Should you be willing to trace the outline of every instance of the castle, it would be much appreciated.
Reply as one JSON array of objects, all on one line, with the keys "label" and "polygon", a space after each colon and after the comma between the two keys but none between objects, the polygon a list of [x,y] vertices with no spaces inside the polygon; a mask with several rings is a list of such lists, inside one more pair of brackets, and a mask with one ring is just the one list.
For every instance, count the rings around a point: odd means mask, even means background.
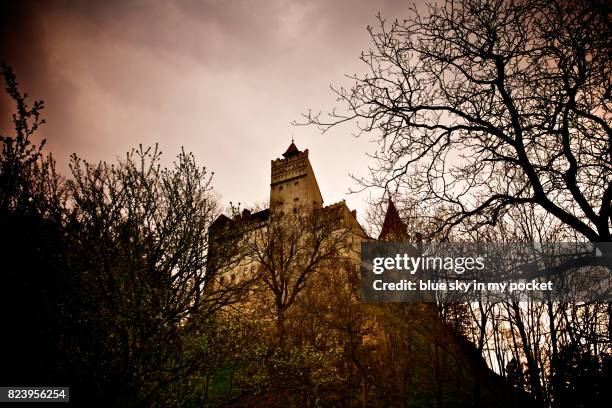
[{"label": "castle", "polygon": [[[230,230],[239,224],[243,226],[248,225],[250,230],[259,230],[266,227],[272,218],[290,217],[294,215],[308,215],[325,216],[329,219],[333,219],[338,228],[348,228],[350,234],[346,239],[350,241],[349,250],[345,251],[345,256],[359,264],[361,242],[372,240],[358,221],[355,210],[351,211],[344,201],[325,206],[314,171],[310,163],[308,148],[301,152],[293,141],[280,158],[271,160],[271,172],[269,208],[252,213],[247,209],[230,217],[221,214],[211,225],[211,242],[225,230]],[[407,226],[401,219],[394,204],[390,201],[378,241],[408,241]],[[236,282],[254,272],[256,268],[252,261],[244,260],[225,266],[216,272],[220,283]]]},{"label": "castle", "polygon": [[[347,348],[355,365],[348,365],[347,378],[361,382],[351,385],[358,388],[363,406],[375,388],[367,389],[369,374],[381,369],[389,375],[384,379],[391,389],[400,391],[400,400],[422,400],[433,406],[437,397],[460,402],[467,407],[475,397],[487,407],[501,395],[515,402],[518,394],[490,369],[475,347],[453,326],[441,318],[435,303],[383,303],[361,304],[358,293],[361,243],[368,241],[408,241],[411,237],[394,204],[389,200],[380,234],[376,239],[369,236],[344,201],[325,206],[307,150],[300,151],[293,142],[281,157],[271,161],[270,203],[268,208],[255,212],[244,210],[231,216],[221,215],[212,223],[209,233],[213,275],[212,286],[214,293],[238,293],[227,309],[230,314],[245,316],[250,320],[264,323],[266,330],[272,331],[279,344],[284,344],[285,334],[290,331],[296,343],[318,344],[321,338],[334,350]],[[282,252],[298,242],[273,227],[281,221],[313,216],[332,228],[324,230],[328,236],[340,231],[349,231],[339,235],[346,243],[337,254],[314,273],[301,271],[303,258],[287,261]],[[265,252],[263,263],[241,249],[256,246],[257,241],[264,241],[259,249]],[[279,260],[291,267],[263,265]],[[304,238],[303,252],[311,241]],[[291,302],[299,295],[302,302]]]}]

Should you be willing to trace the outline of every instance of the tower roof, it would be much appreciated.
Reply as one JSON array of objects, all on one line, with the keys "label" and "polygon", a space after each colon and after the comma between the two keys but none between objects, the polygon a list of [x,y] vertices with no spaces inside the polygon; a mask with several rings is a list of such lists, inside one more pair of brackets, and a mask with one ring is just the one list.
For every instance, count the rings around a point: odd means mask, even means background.
[{"label": "tower roof", "polygon": [[300,151],[294,143],[293,140],[284,154],[283,152],[283,156],[286,158],[295,156],[300,153]]},{"label": "tower roof", "polygon": [[389,198],[389,203],[379,238],[382,241],[404,241],[408,240],[407,224],[403,222],[392,200]]}]

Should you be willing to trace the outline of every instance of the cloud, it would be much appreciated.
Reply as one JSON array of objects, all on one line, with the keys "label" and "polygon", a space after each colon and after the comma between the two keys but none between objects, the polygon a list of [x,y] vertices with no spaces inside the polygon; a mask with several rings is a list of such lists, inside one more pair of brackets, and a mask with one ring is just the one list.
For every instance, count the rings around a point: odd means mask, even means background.
[{"label": "cloud", "polygon": [[[327,109],[335,103],[328,84],[344,82],[343,75],[360,71],[359,52],[369,46],[366,25],[375,23],[375,14],[379,11],[392,18],[401,16],[408,4],[397,1],[256,1],[147,1],[143,0],[86,2],[64,0],[0,2],[0,59],[13,66],[22,85],[32,96],[46,101],[44,135],[61,168],[66,172],[69,153],[75,152],[89,160],[113,160],[138,143],[159,143],[170,159],[182,145],[216,173],[216,186],[226,201],[257,201],[267,198],[269,179],[269,160],[280,155],[294,133],[300,146],[309,148],[326,202],[343,199],[352,182],[346,173],[365,173],[364,152],[371,149],[366,140],[355,141],[349,134],[351,129],[342,129],[322,138],[314,128],[294,128],[289,124],[308,108]],[[0,96],[0,131],[6,134],[10,104]]]}]

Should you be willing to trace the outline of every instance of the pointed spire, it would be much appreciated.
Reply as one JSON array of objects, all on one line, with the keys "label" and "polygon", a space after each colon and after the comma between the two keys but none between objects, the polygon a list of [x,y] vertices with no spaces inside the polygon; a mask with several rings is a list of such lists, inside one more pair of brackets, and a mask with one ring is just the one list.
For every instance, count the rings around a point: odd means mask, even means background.
[{"label": "pointed spire", "polygon": [[403,222],[391,198],[389,198],[389,202],[382,228],[379,237],[379,241],[407,241],[409,238],[407,228],[407,224]]},{"label": "pointed spire", "polygon": [[292,141],[285,153],[283,153],[283,156],[286,158],[295,156],[302,152],[300,152],[300,151],[295,144],[292,137]]}]

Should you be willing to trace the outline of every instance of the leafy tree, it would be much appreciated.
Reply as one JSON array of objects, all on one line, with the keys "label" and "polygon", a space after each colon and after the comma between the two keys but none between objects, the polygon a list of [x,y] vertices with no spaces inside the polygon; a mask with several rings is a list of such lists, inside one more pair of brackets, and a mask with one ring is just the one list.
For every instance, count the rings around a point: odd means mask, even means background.
[{"label": "leafy tree", "polygon": [[64,307],[67,297],[63,265],[65,249],[62,226],[62,218],[66,195],[62,180],[55,171],[55,164],[52,158],[43,156],[44,139],[36,145],[32,139],[35,133],[44,122],[40,116],[44,105],[42,101],[36,101],[30,106],[27,100],[27,94],[20,93],[16,78],[11,68],[2,63],[2,71],[7,93],[15,103],[16,110],[12,117],[15,134],[10,136],[0,136],[0,254],[3,263],[0,271],[0,318],[3,323],[3,348],[0,356],[3,368],[0,372],[0,381],[4,384],[56,384],[66,377],[62,373],[63,354],[57,349],[61,345],[64,322]]},{"label": "leafy tree", "polygon": [[160,166],[161,154],[156,148],[140,148],[130,152],[117,164],[91,164],[74,156],[71,163],[72,177],[66,181],[56,173],[53,158],[43,156],[44,140],[36,145],[32,139],[43,123],[40,113],[44,106],[41,101],[28,106],[26,95],[20,93],[15,76],[7,65],[2,68],[8,94],[15,101],[14,136],[2,136],[0,155],[0,252],[3,262],[0,278],[0,313],[4,323],[1,379],[3,384],[70,385],[73,402],[104,406],[151,405],[161,401],[170,402],[176,388],[201,375],[209,375],[225,364],[228,346],[239,329],[218,316],[217,311],[232,297],[228,292],[217,293],[210,287],[215,275],[207,267],[209,252],[208,229],[217,212],[217,197],[211,189],[211,176],[197,165],[194,156],[183,151],[169,169]]},{"label": "leafy tree", "polygon": [[164,386],[187,376],[207,362],[201,353],[189,351],[191,333],[203,334],[201,325],[210,325],[213,306],[206,295],[206,282],[213,278],[206,271],[209,225],[217,214],[217,202],[210,185],[211,179],[204,169],[198,167],[193,156],[182,151],[169,169],[160,166],[161,153],[156,147],[148,148],[141,147],[130,152],[117,164],[91,164],[74,156],[71,163],[72,177],[68,182],[72,202],[67,212],[68,239],[70,244],[69,268],[76,276],[74,306],[79,325],[75,327],[73,348],[78,350],[73,361],[83,378],[90,380],[107,401],[128,404],[138,401],[150,403]]},{"label": "leafy tree", "polygon": [[555,405],[561,407],[582,407],[597,406],[608,400],[610,396],[610,392],[606,384],[610,377],[611,359],[609,355],[605,355],[598,357],[578,345],[567,345],[561,349],[559,357],[554,367],[558,378],[558,388],[555,398]]}]

